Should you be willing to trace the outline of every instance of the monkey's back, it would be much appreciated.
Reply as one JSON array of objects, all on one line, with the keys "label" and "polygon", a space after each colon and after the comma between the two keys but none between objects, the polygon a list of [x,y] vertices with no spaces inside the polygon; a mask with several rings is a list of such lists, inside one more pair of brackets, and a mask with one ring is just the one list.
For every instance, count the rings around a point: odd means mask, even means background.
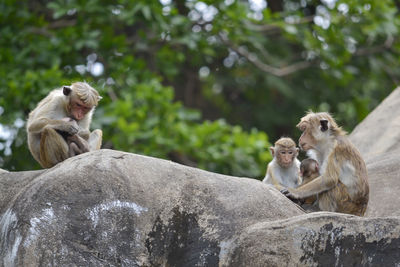
[{"label": "monkey's back", "polygon": [[[29,114],[26,126],[27,134],[28,148],[36,161],[40,162],[40,145],[41,131],[33,131],[31,128],[32,124],[43,118],[48,119],[61,118],[66,114],[56,109],[60,104],[64,105],[62,96],[63,96],[61,89],[54,89],[44,98],[39,102],[35,108]],[[49,113],[53,116],[48,116]]]},{"label": "monkey's back", "polygon": [[[28,118],[27,127],[29,127],[30,123],[35,120],[40,118],[43,114],[47,114],[50,111],[56,112],[56,109],[59,113],[58,109],[59,105],[65,105],[65,103],[63,103],[63,97],[62,90],[60,89],[54,89],[44,98],[39,102],[35,108],[29,114]],[[48,117],[52,119],[54,118],[52,117]]]}]

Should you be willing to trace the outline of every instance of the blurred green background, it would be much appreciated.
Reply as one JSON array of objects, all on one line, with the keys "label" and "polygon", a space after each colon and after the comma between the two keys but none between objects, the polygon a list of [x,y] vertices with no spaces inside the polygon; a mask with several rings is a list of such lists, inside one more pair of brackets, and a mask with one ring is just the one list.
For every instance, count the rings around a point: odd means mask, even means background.
[{"label": "blurred green background", "polygon": [[0,7],[0,167],[12,171],[32,170],[40,168],[27,150],[25,125],[28,114],[50,90],[77,81],[87,81],[104,96],[95,112],[92,128],[102,128],[104,132],[103,147],[168,159],[184,164],[219,173],[260,179],[264,176],[267,163],[271,160],[268,146],[282,135],[291,136],[297,141],[300,132],[294,128],[307,109],[331,112],[346,130],[350,131],[396,87],[400,78],[399,12],[400,1],[350,0],[343,1],[283,0],[224,0],[206,1],[184,0],[136,0],[102,1],[98,0],[26,1],[2,0]]}]

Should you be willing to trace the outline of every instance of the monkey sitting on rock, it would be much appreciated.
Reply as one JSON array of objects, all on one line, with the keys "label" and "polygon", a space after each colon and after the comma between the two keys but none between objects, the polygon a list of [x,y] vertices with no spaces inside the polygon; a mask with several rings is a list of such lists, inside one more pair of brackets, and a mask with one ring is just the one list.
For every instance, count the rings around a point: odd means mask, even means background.
[{"label": "monkey sitting on rock", "polygon": [[99,128],[90,133],[89,128],[94,110],[101,98],[96,90],[86,83],[82,82],[76,82],[71,85],[51,91],[37,106],[29,115],[27,123],[28,146],[31,153],[36,161],[38,161],[43,168],[49,168],[70,157],[86,152],[100,149],[102,141],[102,132]]},{"label": "monkey sitting on rock", "polygon": [[273,147],[270,147],[270,151],[274,159],[268,164],[265,178],[263,180],[264,183],[270,184],[279,190],[288,187],[295,188],[301,184],[301,180],[299,174],[299,170],[300,162],[297,158],[299,149],[296,146],[295,142],[291,138],[283,137],[276,141]]},{"label": "monkey sitting on rock", "polygon": [[318,205],[321,210],[328,211],[345,213],[363,216],[367,208],[369,197],[369,189],[366,165],[359,152],[353,144],[348,139],[346,134],[336,123],[330,114],[324,112],[316,113],[310,112],[302,118],[297,126],[303,133],[299,139],[299,144],[301,149],[307,152],[308,155],[317,161],[320,167],[320,176],[307,183],[296,188],[291,186],[280,191],[292,200],[304,199],[313,196],[318,196]]}]

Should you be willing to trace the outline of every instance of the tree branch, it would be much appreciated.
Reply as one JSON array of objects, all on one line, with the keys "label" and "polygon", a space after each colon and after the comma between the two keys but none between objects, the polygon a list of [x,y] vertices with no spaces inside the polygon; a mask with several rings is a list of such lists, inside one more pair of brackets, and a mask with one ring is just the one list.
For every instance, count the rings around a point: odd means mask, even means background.
[{"label": "tree branch", "polygon": [[[262,32],[279,31],[281,30],[281,27],[274,24],[269,24],[259,25],[251,23],[247,22],[249,21],[244,21],[244,23],[250,30]],[[309,16],[300,18],[299,19],[298,21],[290,22],[285,22],[286,24],[295,25],[303,24],[308,23],[313,21],[314,17],[315,16]]]},{"label": "tree branch", "polygon": [[76,20],[74,19],[70,20],[60,19],[61,20],[57,20],[49,24],[48,27],[50,29],[54,29],[68,27],[77,25],[76,24]]},{"label": "tree branch", "polygon": [[76,24],[76,20],[58,20],[51,23],[44,27],[31,27],[30,26],[29,31],[35,34],[42,35],[48,37],[52,37],[54,34],[50,31],[49,30],[61,28],[66,27],[75,26]]},{"label": "tree branch", "polygon": [[256,57],[252,56],[251,53],[246,50],[241,48],[237,48],[224,34],[219,34],[221,41],[231,49],[237,53],[245,58],[255,66],[264,72],[271,74],[278,77],[282,77],[306,68],[310,67],[313,63],[312,61],[303,61],[292,64],[282,68],[277,68],[269,65],[262,62]]},{"label": "tree branch", "polygon": [[356,49],[358,50],[353,54],[356,56],[364,56],[382,52],[392,47],[395,40],[395,39],[393,36],[389,35],[383,44],[377,46],[365,48]]}]

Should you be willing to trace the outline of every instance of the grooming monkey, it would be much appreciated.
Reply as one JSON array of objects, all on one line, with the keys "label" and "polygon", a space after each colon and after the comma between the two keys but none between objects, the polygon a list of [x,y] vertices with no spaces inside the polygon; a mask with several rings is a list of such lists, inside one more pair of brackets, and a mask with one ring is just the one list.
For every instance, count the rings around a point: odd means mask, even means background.
[{"label": "grooming monkey", "polygon": [[267,169],[266,175],[263,181],[265,183],[274,185],[278,190],[287,187],[296,187],[300,185],[301,181],[299,174],[299,169],[300,163],[297,158],[299,149],[296,146],[295,142],[291,138],[283,137],[275,142],[274,147],[270,147],[270,151],[274,159],[268,164]]},{"label": "grooming monkey", "polygon": [[316,160],[320,167],[320,176],[308,183],[296,188],[288,188],[280,191],[291,199],[303,199],[312,196],[318,195],[318,205],[321,210],[352,214],[362,216],[366,210],[369,198],[369,189],[366,166],[359,152],[351,143],[348,139],[345,132],[340,128],[329,114],[324,112],[318,113],[309,112],[301,120],[297,127],[303,132],[299,140],[299,144],[302,150],[307,151],[308,155]]},{"label": "grooming monkey", "polygon": [[37,106],[29,115],[27,126],[28,141],[29,149],[35,160],[38,161],[43,168],[49,168],[66,159],[73,156],[90,151],[100,149],[102,141],[102,131],[98,129],[90,132],[89,127],[91,122],[94,109],[101,97],[96,90],[86,83],[82,82],[76,82],[71,85],[51,91]]}]

